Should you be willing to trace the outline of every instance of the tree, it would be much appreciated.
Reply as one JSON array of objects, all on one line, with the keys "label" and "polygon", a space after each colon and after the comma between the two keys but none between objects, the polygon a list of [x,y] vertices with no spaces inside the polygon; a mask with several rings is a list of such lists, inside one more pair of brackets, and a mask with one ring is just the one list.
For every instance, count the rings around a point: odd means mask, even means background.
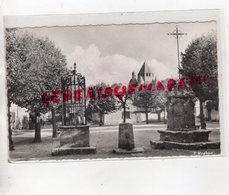
[{"label": "tree", "polygon": [[[93,94],[92,94],[88,104],[86,112],[87,112],[87,116],[88,115],[94,112],[94,113],[98,113],[99,115],[100,122],[99,123],[101,126],[104,125],[103,115],[108,114],[116,111],[117,109],[117,102],[112,92],[111,93],[112,88],[108,85],[104,83],[99,83],[94,86],[89,87],[89,91],[90,89]],[[97,93],[97,97],[96,95]]]},{"label": "tree", "polygon": [[135,107],[143,108],[146,118],[146,124],[148,124],[149,123],[148,118],[148,113],[152,110],[154,103],[154,102],[156,98],[156,93],[153,92],[148,90],[141,90],[143,91],[138,91],[135,95],[134,102],[133,100],[133,105],[137,106]]},{"label": "tree", "polygon": [[[17,90],[20,90],[19,86],[16,84],[18,84],[16,81],[21,78],[20,77],[18,73],[19,73],[19,71],[17,67],[12,66],[12,64],[19,64],[20,62],[19,58],[20,54],[19,50],[16,49],[17,44],[18,46],[18,41],[16,37],[15,30],[10,30],[12,31],[6,30],[6,53],[7,71],[8,75],[7,80],[7,93],[8,93],[7,97],[8,117],[8,130],[9,146],[9,150],[14,150],[14,146],[12,138],[12,130],[10,124],[10,116],[11,118],[10,112],[10,108],[11,104],[13,101],[13,91],[15,94]],[[14,78],[14,79],[12,78],[13,76]]]},{"label": "tree", "polygon": [[114,84],[113,87],[114,89],[114,93],[117,100],[118,109],[122,109],[123,111],[123,123],[126,123],[126,110],[128,107],[128,100],[133,101],[133,97],[135,90],[135,85],[131,84],[128,86],[128,90],[127,87],[125,85],[119,84]]},{"label": "tree", "polygon": [[167,100],[166,93],[163,91],[159,91],[157,94],[156,98],[154,102],[154,106],[153,107],[155,111],[158,115],[158,121],[161,121],[161,112],[164,111],[165,111],[166,104]]},{"label": "tree", "polygon": [[52,102],[53,98],[57,97],[55,95],[54,97],[51,93],[50,98],[50,102],[49,107],[50,105],[51,114],[52,118],[51,116],[52,122],[51,120],[52,124],[52,137],[55,137],[53,138],[57,137],[57,127],[56,123],[57,123],[56,117],[56,113],[59,112],[60,114],[60,111],[58,111],[62,108],[62,104],[56,104]]},{"label": "tree", "polygon": [[218,110],[218,102],[211,100],[207,100],[206,102],[207,116],[207,120],[209,121],[213,120],[211,118],[211,113],[212,109]]},{"label": "tree", "polygon": [[206,128],[205,119],[203,109],[203,103],[207,100],[213,100],[218,102],[218,85],[217,74],[218,76],[217,67],[217,49],[216,36],[212,34],[208,34],[207,36],[204,35],[192,41],[188,46],[185,51],[182,55],[181,67],[180,72],[195,93],[198,98],[200,102],[200,112],[201,128]]},{"label": "tree", "polygon": [[35,129],[35,133],[34,142],[41,142],[41,138],[40,115],[47,112],[52,108],[43,104],[41,100],[41,95],[48,91],[55,90],[60,87],[60,79],[63,74],[65,74],[66,68],[66,61],[65,57],[61,52],[54,44],[54,43],[47,38],[38,38],[31,35],[27,33],[16,32],[16,30],[6,30],[6,52],[7,72],[8,100],[9,104],[14,103],[21,107],[25,108],[29,111],[34,113]]},{"label": "tree", "polygon": [[135,105],[135,106],[143,109],[142,113],[143,112],[144,112],[146,117],[146,124],[150,123],[149,122],[148,117],[148,113],[152,111],[153,111],[158,114],[158,120],[160,120],[160,113],[164,110],[166,101],[165,93],[162,91],[154,91],[146,89],[142,90],[141,90],[135,93],[135,96],[133,101],[133,105]]}]

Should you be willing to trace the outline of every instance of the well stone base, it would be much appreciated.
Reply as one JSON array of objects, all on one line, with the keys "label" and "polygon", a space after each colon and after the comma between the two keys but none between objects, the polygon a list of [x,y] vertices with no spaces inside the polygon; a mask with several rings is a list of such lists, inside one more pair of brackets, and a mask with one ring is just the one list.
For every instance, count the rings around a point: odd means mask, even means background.
[{"label": "well stone base", "polygon": [[60,126],[60,132],[61,130],[60,139],[60,146],[62,146],[66,145],[71,144],[71,147],[75,146],[76,147],[89,147],[90,138],[89,133],[89,125],[80,125],[76,126]]},{"label": "well stone base", "polygon": [[144,149],[139,147],[140,148],[133,148],[132,150],[128,150],[119,148],[113,150],[113,153],[118,154],[128,154],[143,153],[145,150]]},{"label": "well stone base", "polygon": [[96,147],[94,146],[90,146],[90,142],[89,125],[78,125],[76,126],[60,126],[60,133],[61,131],[60,138],[60,146],[57,148],[53,149],[52,154],[53,156],[62,155],[82,154],[92,154],[96,153]]},{"label": "well stone base", "polygon": [[199,130],[181,131],[159,130],[160,137],[160,141],[150,141],[151,147],[154,149],[183,149],[190,150],[211,149],[216,149],[220,148],[220,142],[215,142],[209,141],[209,134],[212,132],[208,130]]},{"label": "well stone base", "polygon": [[160,141],[169,141],[174,142],[187,143],[200,142],[204,142],[208,141],[209,135],[211,131],[207,130],[192,130],[186,131],[162,130],[158,130],[158,132],[160,135]]},{"label": "well stone base", "polygon": [[212,141],[204,142],[186,143],[173,142],[167,141],[150,141],[150,142],[152,149],[178,149],[193,150],[210,149],[219,149],[220,147],[220,142],[210,142]]},{"label": "well stone base", "polygon": [[96,147],[94,146],[90,146],[88,147],[61,147],[53,149],[52,154],[52,156],[70,155],[77,154],[95,154],[96,152]]}]

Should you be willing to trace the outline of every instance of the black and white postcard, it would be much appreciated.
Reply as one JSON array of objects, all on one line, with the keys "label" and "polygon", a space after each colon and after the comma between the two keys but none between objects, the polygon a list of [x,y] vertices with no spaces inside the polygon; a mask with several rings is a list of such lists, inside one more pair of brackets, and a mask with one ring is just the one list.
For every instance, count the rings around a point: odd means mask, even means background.
[{"label": "black and white postcard", "polygon": [[[9,147],[9,158],[11,162],[44,160],[130,158],[134,157],[141,158],[216,155],[221,154],[221,141],[220,136],[222,129],[221,117],[222,97],[219,92],[221,79],[218,45],[218,32],[217,19],[213,13],[205,14],[197,21],[195,11],[179,12],[180,20],[171,18],[158,20],[150,16],[162,16],[162,13],[141,13],[138,18],[136,14],[124,14],[84,15],[65,16],[66,24],[57,25],[59,16],[52,16],[53,24],[46,25],[38,22],[30,25],[32,20],[28,20],[29,16],[23,16],[15,21],[13,17],[6,17],[5,40],[6,53],[8,117]],[[40,21],[46,20],[41,16]]]}]

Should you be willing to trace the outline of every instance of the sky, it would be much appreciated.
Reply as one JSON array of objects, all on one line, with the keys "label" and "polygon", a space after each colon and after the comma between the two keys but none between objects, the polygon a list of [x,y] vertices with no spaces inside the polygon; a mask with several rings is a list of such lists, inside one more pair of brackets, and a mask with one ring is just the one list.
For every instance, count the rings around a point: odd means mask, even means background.
[{"label": "sky", "polygon": [[99,82],[103,82],[111,84],[116,83],[120,83],[127,84],[131,78],[131,74],[133,71],[137,74],[145,60],[148,65],[149,65],[152,71],[157,77],[157,79],[162,80],[166,78],[178,78],[177,67],[177,50],[176,39],[172,36],[167,35],[167,33],[173,32],[178,24],[179,30],[188,34],[183,36],[179,40],[180,52],[184,52],[193,39],[197,38],[204,34],[212,33],[216,33],[216,22],[206,22],[204,23],[184,23],[142,24],[116,25],[79,26],[71,27],[52,27],[28,28],[20,29],[20,31],[26,31],[33,34],[38,37],[47,37],[54,42],[57,47],[61,49],[62,53],[66,56],[68,67],[73,68],[74,61],[76,61],[77,67],[77,71],[86,77],[87,85],[95,84]]}]

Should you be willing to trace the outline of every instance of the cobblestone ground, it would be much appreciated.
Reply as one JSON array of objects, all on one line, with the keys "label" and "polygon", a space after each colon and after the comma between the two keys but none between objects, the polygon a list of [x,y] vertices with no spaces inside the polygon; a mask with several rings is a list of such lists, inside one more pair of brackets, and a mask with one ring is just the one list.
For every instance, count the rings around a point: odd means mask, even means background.
[{"label": "cobblestone ground", "polygon": [[[150,140],[159,140],[159,135],[156,130],[165,128],[165,125],[141,125],[134,127],[134,131],[135,143],[136,147],[143,147],[146,153],[123,155],[113,154],[112,150],[118,147],[118,127],[92,127],[90,131],[90,142],[92,146],[97,146],[97,153],[88,155],[79,155],[57,156],[53,157],[51,154],[52,149],[59,146],[59,138],[52,138],[51,133],[52,133],[51,129],[42,129],[42,143],[32,143],[33,138],[34,134],[34,130],[19,131],[13,132],[13,139],[15,146],[15,150],[10,152],[10,159],[12,162],[17,161],[24,161],[31,160],[35,161],[40,160],[52,160],[75,159],[93,159],[116,158],[143,157],[167,157],[198,155],[205,155],[220,154],[220,149],[213,150],[213,149],[193,151],[187,150],[179,150],[175,149],[171,150],[161,150],[151,149],[150,144]],[[219,128],[218,123],[212,123],[207,126],[213,131],[210,135],[210,140],[219,141],[220,137]]]}]

